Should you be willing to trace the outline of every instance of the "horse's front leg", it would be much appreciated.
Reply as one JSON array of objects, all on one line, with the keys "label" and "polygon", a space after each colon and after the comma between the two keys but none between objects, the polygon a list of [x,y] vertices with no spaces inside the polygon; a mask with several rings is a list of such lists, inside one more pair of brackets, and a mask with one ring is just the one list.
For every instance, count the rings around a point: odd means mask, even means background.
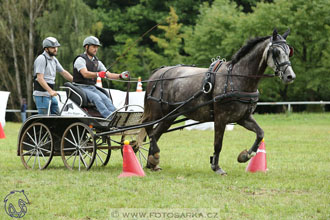
[{"label": "horse's front leg", "polygon": [[167,131],[167,130],[171,125],[174,120],[170,120],[172,121],[165,121],[161,122],[157,125],[155,129],[154,129],[151,127],[146,128],[147,132],[149,136],[150,141],[150,145],[147,163],[147,168],[149,168],[154,171],[158,171],[162,169],[158,166],[160,161],[160,150],[158,146],[157,142],[163,133]]},{"label": "horse's front leg", "polygon": [[237,158],[238,162],[242,163],[246,162],[251,158],[256,155],[256,153],[261,142],[264,136],[264,132],[260,126],[259,126],[251,114],[248,118],[242,120],[237,122],[240,125],[246,128],[247,129],[252,131],[256,133],[256,139],[254,143],[251,148],[247,151],[247,150],[242,151]]},{"label": "horse's front leg", "polygon": [[216,123],[215,121],[214,143],[214,153],[212,158],[211,156],[211,169],[216,173],[220,175],[226,175],[227,173],[219,167],[219,160],[220,154],[222,147],[223,137],[226,125],[227,124],[220,123]]}]

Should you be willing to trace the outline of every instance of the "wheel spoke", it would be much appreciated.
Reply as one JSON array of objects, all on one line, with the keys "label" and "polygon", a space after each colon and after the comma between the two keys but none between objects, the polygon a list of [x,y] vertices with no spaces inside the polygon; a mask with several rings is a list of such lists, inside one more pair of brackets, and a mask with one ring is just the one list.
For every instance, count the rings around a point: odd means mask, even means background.
[{"label": "wheel spoke", "polygon": [[[32,153],[29,158],[26,162],[27,164],[33,155]],[[35,151],[35,149],[32,150]]]},{"label": "wheel spoke", "polygon": [[24,142],[22,143],[31,147],[35,148],[37,146],[27,143],[28,142]]},{"label": "wheel spoke", "polygon": [[67,162],[73,155],[74,154],[77,152],[75,150],[66,160]]},{"label": "wheel spoke", "polygon": [[147,162],[147,159],[143,153],[139,150],[140,153]]},{"label": "wheel spoke", "polygon": [[78,144],[76,140],[75,139],[74,135],[72,131],[72,129],[70,129],[71,137],[72,135],[73,141],[76,143],[73,145],[77,146]]},{"label": "wheel spoke", "polygon": [[73,145],[76,146],[77,146],[77,144],[72,142],[72,141],[67,138],[64,139]]},{"label": "wheel spoke", "polygon": [[51,141],[51,140],[47,141],[46,143],[40,144],[40,146],[44,146],[52,142]]},{"label": "wheel spoke", "polygon": [[138,148],[148,152],[149,150],[143,147],[140,147]]},{"label": "wheel spoke", "polygon": [[26,133],[31,140],[32,140],[35,145],[37,145],[37,144],[35,140],[33,138],[29,133],[28,131],[27,133]]},{"label": "wheel spoke", "polygon": [[39,169],[41,169],[40,161],[39,152],[37,149],[38,153],[38,157],[37,155],[38,161]]},{"label": "wheel spoke", "polygon": [[72,165],[72,170],[74,167],[75,162],[77,155],[77,151],[73,152],[75,153],[75,155]]},{"label": "wheel spoke", "polygon": [[[103,160],[97,151],[96,157],[97,156],[103,165],[104,162]],[[96,162],[97,164],[97,159]]]},{"label": "wheel spoke", "polygon": [[79,126],[76,126],[77,130],[77,134],[78,144],[79,145],[81,141],[80,137]]},{"label": "wheel spoke", "polygon": [[38,151],[36,151],[36,154],[34,162],[32,169],[34,169],[35,163],[36,163],[36,159],[38,155]]},{"label": "wheel spoke", "polygon": [[71,150],[76,150],[76,148],[66,148],[62,150],[66,151]]},{"label": "wheel spoke", "polygon": [[83,163],[86,168],[88,167],[80,151],[79,152],[80,156]]},{"label": "wheel spoke", "polygon": [[107,155],[109,154],[101,149],[98,149],[98,151],[103,153],[103,154]]},{"label": "wheel spoke", "polygon": [[[82,135],[81,135],[79,143],[81,143],[82,142],[86,132],[86,129],[84,129]],[[88,138],[86,139],[88,142]],[[87,136],[88,137],[88,133]],[[83,145],[82,143],[81,145]],[[78,135],[78,137],[79,137],[79,136]]]},{"label": "wheel spoke", "polygon": [[[40,154],[41,154],[43,159],[44,159],[45,162],[47,162],[44,155],[40,149]],[[49,150],[49,152],[50,152],[50,151]]]},{"label": "wheel spoke", "polygon": [[79,149],[85,154],[83,155],[87,155],[91,160],[93,158],[87,153],[89,152],[87,152],[82,149]]},{"label": "wheel spoke", "polygon": [[[36,149],[32,149],[22,154],[24,156],[28,154],[30,152],[35,150]],[[31,155],[33,155],[32,153]]]},{"label": "wheel spoke", "polygon": [[84,147],[81,147],[81,149],[93,149],[95,147],[93,146],[88,146]]},{"label": "wheel spoke", "polygon": [[[40,126],[39,136],[38,143],[40,143],[42,139],[41,138],[42,130],[42,126]],[[47,134],[47,133],[46,132],[46,134]]]},{"label": "wheel spoke", "polygon": [[41,153],[41,150],[47,152],[47,153],[51,153],[52,152],[48,150],[43,148],[39,148]]}]

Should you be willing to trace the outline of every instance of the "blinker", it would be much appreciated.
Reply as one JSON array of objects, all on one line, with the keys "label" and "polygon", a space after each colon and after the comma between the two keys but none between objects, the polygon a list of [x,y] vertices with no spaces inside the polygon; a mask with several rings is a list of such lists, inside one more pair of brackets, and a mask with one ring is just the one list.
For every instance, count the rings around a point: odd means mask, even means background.
[{"label": "blinker", "polygon": [[292,57],[294,53],[294,51],[293,47],[289,46],[290,52],[289,53],[289,57]]}]

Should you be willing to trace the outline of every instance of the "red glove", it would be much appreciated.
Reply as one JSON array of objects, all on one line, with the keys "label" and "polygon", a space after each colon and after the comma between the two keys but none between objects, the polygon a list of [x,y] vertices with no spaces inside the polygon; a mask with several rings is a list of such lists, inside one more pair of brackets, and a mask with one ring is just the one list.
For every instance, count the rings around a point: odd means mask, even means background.
[{"label": "red glove", "polygon": [[100,71],[99,73],[98,71],[98,76],[102,78],[106,78],[106,72],[104,71]]},{"label": "red glove", "polygon": [[128,79],[129,77],[129,71],[125,71],[123,72],[118,76],[122,79]]}]

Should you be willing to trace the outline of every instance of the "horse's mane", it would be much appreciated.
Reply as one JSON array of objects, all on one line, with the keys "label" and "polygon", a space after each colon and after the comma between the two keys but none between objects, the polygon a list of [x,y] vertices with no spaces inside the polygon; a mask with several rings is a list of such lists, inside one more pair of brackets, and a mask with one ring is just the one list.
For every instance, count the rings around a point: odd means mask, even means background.
[{"label": "horse's mane", "polygon": [[251,49],[255,47],[258,43],[263,41],[269,38],[270,38],[270,36],[267,36],[263,37],[257,37],[253,39],[251,39],[242,47],[232,56],[231,64],[233,65],[237,63],[240,59],[250,52]]}]

